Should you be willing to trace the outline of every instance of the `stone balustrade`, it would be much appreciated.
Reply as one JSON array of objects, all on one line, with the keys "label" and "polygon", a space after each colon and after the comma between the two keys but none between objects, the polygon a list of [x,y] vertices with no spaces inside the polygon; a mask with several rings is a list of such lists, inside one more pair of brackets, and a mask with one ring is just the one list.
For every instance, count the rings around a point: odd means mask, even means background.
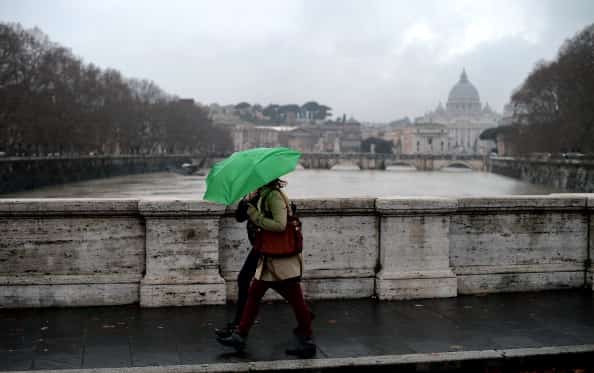
[{"label": "stone balustrade", "polygon": [[9,193],[38,188],[43,186],[56,185],[86,180],[153,172],[160,172],[181,167],[182,163],[190,162],[194,159],[200,159],[205,157],[196,154],[194,155],[122,155],[100,156],[28,157],[0,157],[0,193]]},{"label": "stone balustrade", "polygon": [[533,184],[550,186],[560,192],[583,193],[590,193],[594,192],[594,159],[590,156],[584,157],[554,158],[547,156],[540,157],[536,155],[526,158],[502,157],[491,157],[487,159],[487,168],[489,172],[515,178]]},{"label": "stone balustrade", "polygon": [[[594,268],[592,264],[594,194],[569,195],[514,196],[487,198],[419,198],[305,199],[296,201],[303,224],[305,272],[303,286],[309,299],[377,297],[384,300],[415,298],[450,297],[462,294],[592,287]],[[0,200],[0,307],[27,307],[113,305],[139,302],[144,307],[217,304],[236,298],[236,278],[249,248],[244,223],[236,223],[233,208],[202,201],[107,199],[40,199],[12,200]]]}]

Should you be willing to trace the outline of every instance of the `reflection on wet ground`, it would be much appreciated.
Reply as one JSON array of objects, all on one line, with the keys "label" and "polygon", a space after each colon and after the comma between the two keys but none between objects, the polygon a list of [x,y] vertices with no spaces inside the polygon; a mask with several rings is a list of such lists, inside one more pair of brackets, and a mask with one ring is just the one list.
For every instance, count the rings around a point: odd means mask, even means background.
[{"label": "reflection on wet ground", "polygon": [[[262,305],[258,322],[251,331],[245,354],[238,355],[216,343],[213,329],[224,324],[234,316],[234,305],[190,307],[140,308],[136,305],[105,307],[0,310],[0,370],[16,370],[115,367],[217,363],[289,359],[284,350],[290,345],[294,317],[289,305],[284,303]],[[591,290],[573,290],[529,293],[493,294],[482,296],[460,296],[455,298],[384,302],[370,300],[333,300],[312,302],[312,309],[316,315],[313,326],[318,349],[317,358],[330,358],[457,351],[484,350],[594,344],[594,300]]]}]

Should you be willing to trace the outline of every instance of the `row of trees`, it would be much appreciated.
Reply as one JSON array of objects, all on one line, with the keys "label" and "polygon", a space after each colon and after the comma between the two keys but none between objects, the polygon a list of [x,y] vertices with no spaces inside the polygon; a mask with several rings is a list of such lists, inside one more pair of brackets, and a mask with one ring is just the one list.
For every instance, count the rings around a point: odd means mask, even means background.
[{"label": "row of trees", "polygon": [[331,108],[325,105],[321,105],[315,101],[309,101],[300,106],[296,104],[287,104],[283,105],[271,104],[264,107],[258,104],[252,105],[246,102],[242,102],[236,105],[235,108],[242,119],[249,121],[266,121],[272,123],[285,123],[293,121],[312,122],[319,120],[325,120],[332,116]]},{"label": "row of trees", "polygon": [[513,124],[505,133],[515,152],[522,153],[545,152],[558,153],[573,152],[590,153],[594,152],[594,24],[583,30],[562,45],[555,60],[550,62],[539,62],[523,84],[512,96],[512,104],[514,109]]},{"label": "row of trees", "polygon": [[67,49],[50,41],[39,29],[24,30],[20,25],[0,23],[0,151],[7,155],[36,156],[51,154],[69,155],[94,154],[150,154],[225,151],[232,148],[232,142],[227,132],[212,125],[207,110],[194,104],[192,100],[180,100],[166,93],[151,81],[124,78],[119,71],[112,69],[101,69],[92,64],[85,64]]}]

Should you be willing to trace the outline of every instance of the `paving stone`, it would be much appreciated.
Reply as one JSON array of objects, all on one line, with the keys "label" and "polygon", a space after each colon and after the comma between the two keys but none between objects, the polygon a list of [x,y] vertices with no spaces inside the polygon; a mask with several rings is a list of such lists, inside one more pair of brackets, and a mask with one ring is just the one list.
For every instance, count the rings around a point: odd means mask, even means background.
[{"label": "paving stone", "polygon": [[37,343],[34,358],[34,369],[74,369],[81,368],[82,364],[83,341],[82,338],[50,338]]},{"label": "paving stone", "polygon": [[[135,306],[22,310],[0,310],[0,371],[13,370],[119,367],[162,365],[227,363],[284,360],[294,358],[285,354],[285,349],[293,343],[292,330],[296,324],[292,310],[287,303],[261,304],[258,320],[251,331],[245,352],[239,354],[217,343],[213,332],[215,327],[225,325],[234,315],[234,305],[146,309]],[[440,299],[382,302],[371,300],[337,300],[312,302],[311,307],[316,316],[313,324],[314,338],[318,346],[317,358],[342,358],[400,354],[487,350],[594,344],[594,298],[590,291],[558,291],[520,294],[493,294],[486,296],[460,296],[454,299]]]},{"label": "paving stone", "polygon": [[32,349],[25,349],[27,350],[22,350],[0,351],[0,370],[4,371],[9,370],[28,370],[33,368],[33,359],[34,355]]}]

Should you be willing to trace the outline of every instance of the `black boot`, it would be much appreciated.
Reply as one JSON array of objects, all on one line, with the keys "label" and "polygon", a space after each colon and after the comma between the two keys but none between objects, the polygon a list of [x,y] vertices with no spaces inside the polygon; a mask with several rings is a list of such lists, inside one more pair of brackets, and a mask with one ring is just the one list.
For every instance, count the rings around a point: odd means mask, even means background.
[{"label": "black boot", "polygon": [[229,336],[225,337],[217,337],[217,341],[221,344],[225,346],[232,347],[238,352],[240,352],[244,350],[245,346],[245,338],[240,335],[236,332],[234,330]]},{"label": "black boot", "polygon": [[224,338],[229,337],[236,329],[237,325],[234,323],[228,323],[225,327],[219,328],[215,328],[214,332],[217,337]]},{"label": "black boot", "polygon": [[296,341],[295,346],[286,349],[286,354],[296,356],[300,358],[311,358],[316,355],[317,347],[313,341],[312,337],[307,337],[299,336],[295,335],[295,339]]}]

